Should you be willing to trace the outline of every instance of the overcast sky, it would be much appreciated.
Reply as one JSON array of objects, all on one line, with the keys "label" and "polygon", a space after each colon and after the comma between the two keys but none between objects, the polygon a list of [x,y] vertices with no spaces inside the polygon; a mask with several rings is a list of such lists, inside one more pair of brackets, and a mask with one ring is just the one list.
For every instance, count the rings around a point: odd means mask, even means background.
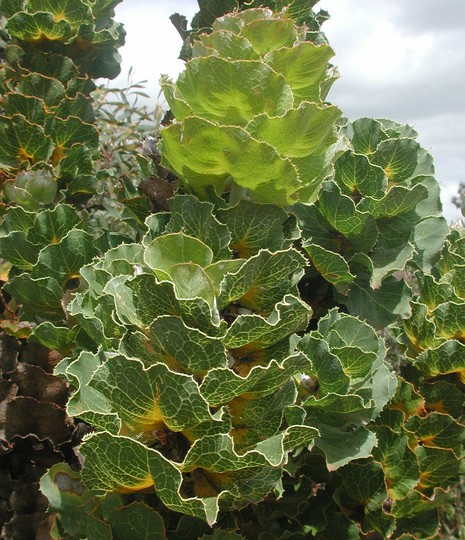
[{"label": "overcast sky", "polygon": [[[419,142],[431,152],[435,158],[436,176],[442,186],[445,216],[452,221],[462,216],[449,201],[456,194],[458,182],[465,181],[465,0],[343,0],[320,0],[316,7],[328,10],[332,18],[322,26],[336,55],[333,60],[342,75],[330,92],[329,100],[340,107],[351,120],[364,116],[373,117],[388,117],[415,127],[419,133]],[[116,82],[123,84],[129,67],[133,66],[136,80],[148,80],[147,91],[157,99],[159,74],[166,73],[175,78],[184,65],[177,58],[182,41],[167,17],[175,10],[191,19],[197,9],[196,0],[126,0],[117,7],[116,19],[124,23],[127,33],[126,44],[120,51],[123,58],[122,75]]]}]

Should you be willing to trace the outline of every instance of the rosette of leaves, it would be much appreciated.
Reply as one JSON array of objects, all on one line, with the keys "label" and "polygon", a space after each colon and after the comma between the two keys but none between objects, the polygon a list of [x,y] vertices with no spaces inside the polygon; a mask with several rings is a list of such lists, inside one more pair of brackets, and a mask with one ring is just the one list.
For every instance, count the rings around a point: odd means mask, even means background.
[{"label": "rosette of leaves", "polygon": [[95,88],[92,78],[116,76],[119,72],[119,56],[115,49],[124,43],[123,27],[112,20],[114,6],[118,1],[93,2],[81,0],[63,1],[34,0],[22,1],[2,0],[0,10],[6,19],[6,27],[9,34],[1,76],[2,95],[0,123],[0,164],[4,170],[4,179],[7,187],[4,191],[4,202],[18,204],[31,210],[37,210],[39,203],[48,203],[35,196],[42,189],[40,180],[29,178],[27,183],[30,189],[24,189],[24,182],[17,176],[20,171],[41,170],[50,175],[57,189],[67,189],[67,196],[90,195],[96,191],[97,180],[93,171],[93,160],[98,156],[98,134],[93,124],[95,119],[90,94]]},{"label": "rosette of leaves", "polygon": [[286,214],[277,207],[246,202],[212,213],[213,205],[182,194],[171,200],[171,216],[157,213],[147,220],[148,231],[142,244],[122,244],[80,271],[88,289],[76,294],[68,309],[85,333],[78,336],[78,344],[84,349],[77,358],[64,360],[58,368],[75,390],[68,405],[68,413],[89,422],[96,430],[79,448],[86,459],[81,478],[92,494],[154,492],[169,509],[214,523],[219,509],[240,507],[261,499],[273,489],[279,490],[280,480],[291,448],[311,445],[318,429],[303,422],[294,376],[310,365],[305,355],[296,349],[296,332],[306,329],[312,310],[298,298],[297,283],[306,259],[291,246]]},{"label": "rosette of leaves", "polygon": [[[438,184],[434,177],[432,158],[415,140],[416,132],[408,126],[403,126],[389,120],[376,120],[364,118],[347,125],[344,130],[348,146],[347,150],[337,157],[333,178],[325,182],[315,205],[296,204],[294,208],[304,241],[303,245],[314,265],[308,276],[308,290],[312,289],[317,276],[323,276],[332,299],[348,307],[349,312],[381,327],[395,321],[398,316],[409,316],[409,289],[401,274],[408,264],[428,273],[438,258],[442,243],[448,231],[447,223],[441,215]],[[324,307],[327,297],[321,287],[317,297],[313,296],[312,305]]]},{"label": "rosette of leaves", "polygon": [[311,370],[307,371],[301,381],[301,385],[308,395],[303,404],[307,412],[306,423],[318,427],[320,435],[315,441],[315,446],[324,453],[328,470],[335,470],[353,460],[371,456],[377,441],[375,436],[366,426],[377,417],[394,395],[397,384],[396,375],[385,360],[386,350],[384,342],[368,324],[348,314],[341,314],[334,308],[327,316],[319,320],[318,329],[305,335],[298,344],[298,349],[306,355],[311,364]]},{"label": "rosette of leaves", "polygon": [[190,46],[195,37],[200,33],[210,31],[215,20],[227,13],[236,12],[243,9],[259,8],[266,6],[275,13],[280,13],[281,17],[292,19],[297,25],[304,25],[308,28],[307,39],[314,41],[325,39],[320,32],[320,26],[330,16],[323,9],[316,13],[312,9],[319,0],[272,0],[265,3],[259,0],[246,1],[242,0],[222,0],[216,1],[198,0],[199,10],[191,20],[191,30],[186,29],[188,22],[185,16],[175,13],[169,17],[182,38],[184,43],[179,58],[183,60],[191,59],[192,51]]},{"label": "rosette of leaves", "polygon": [[465,278],[465,236],[463,226],[451,230],[447,237],[438,262],[430,274],[418,276],[419,294],[412,303],[412,316],[403,322],[404,336],[402,340],[407,346],[407,356],[415,368],[426,378],[446,377],[452,382],[465,382]]},{"label": "rosette of leaves", "polygon": [[[68,353],[74,338],[71,321],[68,326],[68,315],[66,311],[66,305],[70,298],[71,291],[79,287],[79,272],[82,266],[89,263],[95,256],[107,250],[112,240],[112,236],[105,233],[95,233],[71,205],[59,204],[52,208],[36,212],[28,212],[19,206],[9,209],[0,230],[0,256],[9,266],[7,283],[2,288],[11,298],[1,326],[5,331],[22,339],[27,337],[46,346],[50,349]],[[115,242],[122,241],[117,236]]]},{"label": "rosette of leaves", "polygon": [[192,59],[186,63],[186,68],[175,83],[166,78],[162,79],[162,88],[175,119],[174,123],[161,132],[162,165],[175,173],[184,187],[204,198],[206,186],[213,186],[217,194],[229,192],[231,201],[247,197],[258,202],[275,204],[284,207],[298,200],[311,202],[316,199],[323,179],[329,174],[337,145],[335,125],[341,111],[323,102],[335,77],[327,63],[334,53],[326,43],[317,44],[306,40],[306,27],[297,27],[291,19],[274,15],[269,9],[254,9],[221,16],[213,24],[212,33],[199,35],[192,45]]}]

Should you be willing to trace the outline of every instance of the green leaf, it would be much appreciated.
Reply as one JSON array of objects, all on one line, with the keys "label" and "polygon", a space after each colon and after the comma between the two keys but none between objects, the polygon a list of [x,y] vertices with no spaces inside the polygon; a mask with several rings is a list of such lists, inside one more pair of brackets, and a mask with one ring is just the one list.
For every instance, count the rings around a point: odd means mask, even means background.
[{"label": "green leaf", "polygon": [[31,271],[36,263],[39,255],[39,249],[34,244],[27,240],[26,233],[22,231],[13,231],[13,232],[4,237],[0,238],[0,252],[2,257],[13,265],[22,270]]},{"label": "green leaf", "polygon": [[465,352],[465,345],[459,341],[455,340],[449,340],[435,348],[431,348],[423,352],[416,358],[414,363],[416,367],[430,377],[451,373],[456,373],[463,377],[464,367],[463,360]]},{"label": "green leaf", "polygon": [[334,182],[325,182],[320,194],[319,205],[319,210],[333,228],[343,234],[351,243],[356,251],[369,252],[376,242],[378,234],[376,224],[374,218],[369,213],[359,211],[355,205],[351,198],[341,193],[339,188]]},{"label": "green leaf", "polygon": [[448,480],[455,482],[459,480],[461,462],[451,450],[424,446],[420,446],[416,448],[416,454],[418,458],[421,472],[419,486],[423,490],[441,486],[445,486],[449,484]]},{"label": "green leaf", "polygon": [[85,123],[79,118],[70,115],[68,118],[64,119],[58,117],[54,117],[48,120],[44,127],[45,134],[49,136],[55,146],[60,152],[69,148],[77,143],[85,143],[86,147],[90,149],[96,149],[98,146],[98,130],[91,124]]},{"label": "green leaf", "polygon": [[46,162],[52,154],[52,144],[48,137],[45,136],[42,127],[31,123],[23,117],[19,115],[15,115],[11,118],[0,117],[0,163],[5,166],[10,166],[15,167],[24,162],[28,162],[32,164],[42,161]]},{"label": "green leaf", "polygon": [[2,237],[13,231],[22,231],[27,234],[33,225],[37,214],[34,212],[29,212],[18,206],[8,208],[1,226],[0,236]]},{"label": "green leaf", "polygon": [[348,286],[356,277],[350,273],[349,266],[343,257],[337,253],[329,251],[318,245],[305,242],[304,247],[310,257],[312,263],[315,268],[326,280],[334,285],[340,293],[344,294],[348,292]]},{"label": "green leaf", "polygon": [[295,273],[305,265],[305,259],[300,253],[293,249],[272,253],[267,250],[261,250],[258,255],[249,258],[236,273],[226,275],[221,285],[221,292],[218,299],[218,305],[220,310],[236,300],[244,307],[258,312],[267,312],[286,294],[291,292]]},{"label": "green leaf", "polygon": [[173,284],[169,282],[156,282],[155,276],[148,274],[141,274],[131,279],[127,279],[127,276],[119,276],[111,280],[105,288],[105,292],[113,297],[117,316],[122,324],[134,325],[142,329],[148,328],[156,317],[167,314],[181,316],[187,325],[204,330],[208,329],[211,336],[222,332],[224,325],[220,325],[218,320],[216,326],[213,320],[215,313],[206,301],[202,298],[186,299],[180,299],[176,295]]},{"label": "green leaf", "polygon": [[89,23],[92,19],[92,15],[91,10],[80,1],[76,0],[60,0],[56,1],[52,0],[28,0],[27,9],[31,14],[37,11],[51,13],[54,17],[55,21],[65,20],[73,27],[77,27],[82,24]]},{"label": "green leaf", "polygon": [[341,113],[339,109],[333,106],[320,107],[313,103],[304,102],[297,108],[289,110],[281,116],[270,117],[266,114],[257,115],[248,123],[246,129],[254,138],[268,142],[284,157],[296,158],[319,154],[327,150],[336,140],[334,125]]},{"label": "green leaf", "polygon": [[354,460],[370,457],[377,442],[376,436],[364,427],[352,428],[346,431],[317,420],[315,424],[321,435],[315,439],[315,446],[324,452],[326,459],[328,470],[333,471],[338,469]]},{"label": "green leaf", "polygon": [[150,327],[150,337],[149,348],[151,352],[152,362],[162,362],[174,370],[200,375],[208,373],[213,369],[227,366],[227,360],[226,351],[221,340],[208,336],[196,329],[187,327],[180,318],[166,315],[157,318]]},{"label": "green leaf", "polygon": [[375,164],[383,168],[389,180],[393,182],[404,182],[410,178],[416,169],[418,161],[418,153],[420,149],[420,145],[413,139],[407,138],[397,138],[381,141],[371,158]]},{"label": "green leaf", "polygon": [[421,389],[421,393],[425,396],[427,410],[449,415],[456,419],[459,419],[462,413],[465,397],[461,391],[455,386],[445,381],[438,380],[432,383],[425,384]]},{"label": "green leaf", "polygon": [[320,86],[327,70],[328,62],[334,55],[333,49],[326,45],[316,45],[310,42],[302,42],[298,46],[288,48],[284,47],[273,51],[267,54],[264,58],[265,62],[269,65],[278,73],[282,74],[286,82],[290,87],[294,95],[294,106],[298,106],[301,102],[306,101],[321,103],[322,99],[320,91]]},{"label": "green leaf", "polygon": [[216,55],[237,60],[253,60],[258,59],[258,55],[254,50],[250,41],[242,36],[236,35],[229,31],[218,30],[209,34],[198,35],[198,40],[195,40],[192,46],[192,57],[203,56],[208,56],[216,53]]},{"label": "green leaf", "polygon": [[30,342],[40,343],[49,349],[53,350],[57,350],[64,354],[68,354],[74,344],[75,332],[66,327],[58,327],[47,321],[45,321],[34,328],[28,340]]},{"label": "green leaf", "polygon": [[423,200],[427,197],[428,193],[427,189],[422,184],[418,184],[411,188],[394,185],[387,192],[384,197],[377,199],[369,197],[364,198],[359,204],[357,208],[361,211],[370,213],[376,219],[380,219],[399,215],[415,208],[419,202]]},{"label": "green leaf", "polygon": [[375,249],[371,256],[372,270],[372,277],[370,281],[370,284],[373,289],[377,289],[382,286],[382,282],[386,277],[398,271],[402,271],[414,254],[414,247],[409,243],[403,245],[401,244],[393,248],[385,248],[381,246]]},{"label": "green leaf", "polygon": [[40,98],[33,96],[27,96],[17,93],[9,93],[4,95],[4,104],[3,102],[4,111],[8,114],[12,114],[17,113],[29,120],[32,124],[43,125],[45,121],[45,104]]},{"label": "green leaf", "polygon": [[271,313],[267,319],[258,315],[239,315],[229,328],[223,341],[226,347],[232,349],[241,349],[241,353],[246,357],[250,351],[265,348],[278,342],[293,333],[302,330],[306,328],[311,312],[311,308],[296,297],[287,294],[282,301],[276,304],[275,308]]},{"label": "green leaf", "polygon": [[432,217],[422,221],[415,226],[412,232],[412,241],[416,247],[417,253],[413,259],[417,266],[424,272],[429,272],[439,259],[441,249],[449,230],[446,220],[442,217],[438,218]]},{"label": "green leaf", "polygon": [[98,502],[87,491],[81,481],[79,472],[72,470],[67,463],[57,463],[52,466],[40,480],[40,490],[47,498],[49,502],[49,512],[53,514],[58,513],[58,519],[69,534],[81,537],[95,538],[95,540],[113,540],[111,526],[104,522],[97,510]]},{"label": "green leaf", "polygon": [[[405,435],[401,435],[384,426],[378,426],[374,428],[378,441],[377,448],[374,449],[373,454],[374,459],[380,463],[383,468],[386,479],[387,491],[391,499],[398,500],[402,499],[411,493],[418,483],[420,478],[420,471],[417,457],[413,451],[408,447],[408,439]],[[419,418],[414,416],[411,418]]]},{"label": "green leaf", "polygon": [[175,431],[181,431],[187,428],[212,419],[207,403],[200,395],[198,386],[191,376],[170,371],[164,364],[155,364],[146,369],[139,360],[126,358],[122,356],[111,357],[95,371],[89,385],[104,395],[111,405],[111,410],[117,413],[123,424],[123,429],[125,433],[151,432],[166,426]]},{"label": "green leaf", "polygon": [[200,389],[201,393],[211,405],[216,405],[229,402],[236,397],[246,393],[255,396],[262,396],[270,394],[274,392],[281,386],[292,376],[304,370],[307,362],[307,359],[301,355],[294,355],[287,358],[281,363],[273,360],[266,366],[255,365],[245,377],[236,374],[234,370],[226,368],[211,369],[206,375],[201,384]]},{"label": "green leaf", "polygon": [[403,321],[403,326],[406,333],[415,350],[420,351],[439,346],[445,340],[436,335],[436,326],[428,317],[428,308],[423,304],[413,301],[410,303],[411,309],[411,316]]},{"label": "green leaf", "polygon": [[386,326],[396,321],[398,316],[407,317],[410,312],[409,301],[410,297],[408,285],[403,281],[399,281],[391,276],[385,279],[382,285],[379,289],[374,290],[370,287],[368,276],[362,275],[351,283],[349,294],[346,296],[342,296],[336,293],[337,300],[346,305],[351,313],[355,314],[366,320],[372,325]]},{"label": "green leaf", "polygon": [[184,231],[184,233],[201,241],[211,249],[214,256],[213,260],[228,259],[232,256],[228,247],[231,240],[231,236],[227,226],[219,222],[212,214],[213,208],[213,204],[198,201],[195,197],[188,195],[177,195],[170,200],[171,220],[167,228],[166,232],[175,232]]},{"label": "green leaf", "polygon": [[405,424],[405,429],[413,434],[419,445],[427,447],[446,449],[452,450],[457,456],[461,455],[465,438],[465,430],[464,426],[459,424],[450,416],[436,412],[432,412],[428,416],[424,417],[413,416],[409,418]]},{"label": "green leaf", "polygon": [[349,194],[359,194],[365,197],[372,197],[376,199],[382,197],[385,193],[387,185],[387,179],[385,173],[380,167],[374,166],[370,163],[367,157],[361,154],[356,154],[350,151],[347,151],[337,159],[335,166],[335,181],[343,190]]},{"label": "green leaf", "polygon": [[159,513],[143,502],[136,501],[126,506],[118,508],[111,516],[112,531],[114,540],[125,540],[132,538],[139,540],[149,540],[155,536],[158,539],[162,540],[166,539],[164,522]]},{"label": "green leaf", "polygon": [[272,205],[260,205],[242,199],[238,204],[233,207],[218,211],[218,217],[227,227],[231,235],[230,247],[240,258],[246,258],[254,256],[262,249],[268,249],[271,251],[277,251],[283,249],[284,245],[284,235],[283,230],[284,224],[288,216],[282,209]]},{"label": "green leaf", "polygon": [[370,118],[361,118],[348,125],[350,126],[348,130],[354,150],[357,153],[369,155],[374,153],[380,143],[388,138],[388,135],[384,131],[381,121]]},{"label": "green leaf", "polygon": [[102,363],[102,355],[84,351],[78,356],[79,357],[66,367],[64,374],[76,389],[69,401],[67,407],[67,411],[70,416],[78,416],[90,422],[98,429],[108,431],[115,434],[119,433],[121,426],[121,422],[114,411],[112,411],[110,401],[100,392],[91,386],[89,384],[95,372]]},{"label": "green leaf", "polygon": [[248,39],[257,53],[261,56],[273,50],[283,47],[292,47],[296,40],[297,36],[296,28],[293,23],[292,19],[258,19],[243,26],[241,31],[241,35]]},{"label": "green leaf", "polygon": [[160,147],[164,165],[176,172],[197,193],[201,194],[206,186],[213,185],[217,192],[221,193],[230,177],[240,186],[252,191],[255,201],[286,206],[292,201],[293,195],[300,187],[300,181],[295,167],[288,159],[284,158],[268,143],[254,140],[245,129],[233,126],[221,126],[196,117],[187,117],[183,124],[175,124],[163,130]]},{"label": "green leaf", "polygon": [[17,13],[10,18],[8,22],[8,30],[11,36],[22,41],[30,42],[51,41],[62,41],[64,44],[70,41],[74,34],[68,22],[64,19],[56,20],[52,14],[44,12],[42,11],[33,14],[24,12]]},{"label": "green leaf", "polygon": [[80,225],[81,221],[74,208],[68,205],[60,204],[49,210],[45,210],[37,214],[34,223],[29,232],[28,239],[32,243],[41,247],[45,247],[51,244],[59,243],[68,233],[72,229]]},{"label": "green leaf", "polygon": [[77,229],[73,229],[58,243],[47,246],[40,252],[38,260],[31,275],[35,279],[41,276],[49,276],[55,278],[58,282],[63,284],[69,279],[77,276],[81,267],[88,263],[95,256],[100,252],[99,247],[94,238],[87,232]]},{"label": "green leaf", "polygon": [[[131,493],[155,485],[162,502],[170,509],[205,520],[211,525],[215,522],[218,510],[215,498],[207,498],[203,500],[198,498],[185,499],[181,497],[180,492],[182,477],[177,467],[165,458],[158,452],[126,437],[117,437],[104,432],[93,435],[86,440],[81,446],[81,453],[86,457],[86,464],[82,473],[82,477],[85,484],[91,491],[99,493],[112,492]],[[121,467],[122,462],[125,466]]]},{"label": "green leaf", "polygon": [[23,304],[25,318],[36,316],[43,317],[47,317],[53,320],[59,320],[64,318],[64,313],[62,305],[63,290],[54,278],[46,277],[40,277],[34,280],[29,274],[25,273],[10,280],[3,288],[16,299],[19,304]]},{"label": "green leaf", "polygon": [[[194,114],[212,121],[217,121],[229,125],[244,125],[257,114],[265,112],[272,116],[277,116],[282,114],[288,109],[292,107],[293,100],[290,88],[280,76],[267,65],[258,61],[239,60],[233,61],[217,57],[200,58],[193,58],[186,66],[186,70],[179,76],[176,86],[181,98],[188,104]],[[183,116],[176,119],[183,121]]]},{"label": "green leaf", "polygon": [[146,248],[144,254],[144,261],[156,274],[159,279],[165,279],[171,272],[175,266],[184,263],[188,263],[204,267],[208,266],[213,261],[213,252],[208,246],[196,238],[187,235],[182,232],[168,234],[154,239]]}]

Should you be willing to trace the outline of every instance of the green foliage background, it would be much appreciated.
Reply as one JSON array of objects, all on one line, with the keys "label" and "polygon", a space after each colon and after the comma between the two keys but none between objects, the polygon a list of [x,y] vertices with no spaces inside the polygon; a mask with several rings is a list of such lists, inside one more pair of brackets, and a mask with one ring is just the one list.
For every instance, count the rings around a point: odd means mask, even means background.
[{"label": "green foliage background", "polygon": [[[0,240],[2,262],[1,461],[3,534],[8,538],[174,538],[211,538],[422,539],[464,535],[458,513],[463,465],[463,412],[465,300],[465,236],[462,228],[449,229],[442,215],[432,158],[417,142],[414,129],[386,119],[347,120],[326,98],[338,72],[329,62],[333,53],[320,29],[328,13],[312,11],[316,1],[270,2],[265,10],[260,2],[202,1],[189,30],[182,14],[171,17],[183,39],[186,68],[176,81],[161,81],[173,118],[156,119],[130,103],[128,93],[141,91],[138,83],[121,90],[96,90],[93,78],[116,76],[124,31],[113,19],[116,0],[0,0],[7,33],[2,32],[0,147],[3,212]],[[158,138],[141,141],[141,155],[130,158],[145,130]]]}]

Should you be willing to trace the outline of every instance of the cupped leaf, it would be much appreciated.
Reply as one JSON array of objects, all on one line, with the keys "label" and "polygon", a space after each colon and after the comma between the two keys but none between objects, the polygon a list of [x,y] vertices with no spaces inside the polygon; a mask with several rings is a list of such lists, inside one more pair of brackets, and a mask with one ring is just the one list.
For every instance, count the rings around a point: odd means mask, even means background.
[{"label": "cupped leaf", "polygon": [[233,126],[221,126],[196,117],[187,117],[183,124],[175,124],[162,131],[161,151],[166,165],[174,170],[180,177],[198,193],[202,193],[206,186],[213,185],[218,192],[222,192],[230,176],[240,186],[252,192],[256,201],[284,206],[290,203],[294,193],[300,188],[300,181],[295,168],[289,160],[280,156],[276,149],[267,143],[254,140],[245,129]]},{"label": "cupped leaf", "polygon": [[[180,97],[187,103],[194,115],[201,116],[209,120],[231,125],[244,125],[255,115],[264,112],[274,116],[282,114],[293,105],[293,97],[290,89],[282,77],[265,64],[257,61],[249,61],[243,60],[231,61],[216,57],[194,58],[186,65],[186,69],[180,76],[176,84]],[[185,120],[182,116],[179,120]]]}]

